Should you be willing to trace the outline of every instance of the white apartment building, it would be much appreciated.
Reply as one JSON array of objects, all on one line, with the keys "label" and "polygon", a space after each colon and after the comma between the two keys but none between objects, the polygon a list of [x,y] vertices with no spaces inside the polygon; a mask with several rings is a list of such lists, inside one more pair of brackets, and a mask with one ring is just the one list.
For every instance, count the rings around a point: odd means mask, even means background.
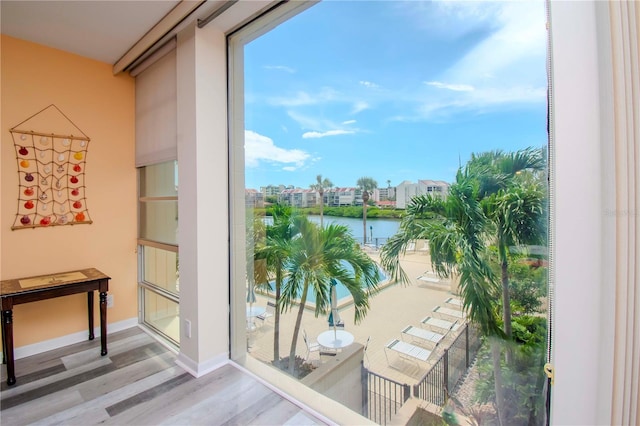
[{"label": "white apartment building", "polygon": [[425,180],[419,180],[417,184],[409,181],[404,181],[396,187],[396,208],[405,209],[413,197],[420,195],[430,195],[440,197],[444,197],[448,194],[449,184],[443,181]]},{"label": "white apartment building", "polygon": [[319,203],[319,198],[318,194],[315,190],[309,189],[294,188],[292,189],[285,189],[278,194],[278,202],[282,204],[289,205],[293,207],[301,208],[312,207]]}]

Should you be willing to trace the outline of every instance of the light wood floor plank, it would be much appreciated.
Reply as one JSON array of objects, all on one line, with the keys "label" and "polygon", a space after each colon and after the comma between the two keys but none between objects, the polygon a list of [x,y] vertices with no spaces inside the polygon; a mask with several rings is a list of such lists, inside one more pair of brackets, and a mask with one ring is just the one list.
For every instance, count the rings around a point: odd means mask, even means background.
[{"label": "light wood floor plank", "polygon": [[134,396],[148,388],[152,388],[176,376],[185,373],[179,366],[174,366],[169,368],[162,370],[157,373],[96,398],[50,416],[42,419],[34,424],[39,425],[61,424],[70,425],[87,425],[102,422],[110,418],[105,408],[121,401]]},{"label": "light wood floor plank", "polygon": [[196,380],[174,363],[177,355],[137,328],[109,335],[109,354],[103,357],[99,355],[99,340],[83,342],[23,359],[16,363],[17,385],[9,387],[5,385],[0,388],[0,421],[3,426],[31,424],[46,425],[83,425],[105,424],[128,425],[189,424],[236,425],[323,424],[262,384],[249,375],[229,364]]}]

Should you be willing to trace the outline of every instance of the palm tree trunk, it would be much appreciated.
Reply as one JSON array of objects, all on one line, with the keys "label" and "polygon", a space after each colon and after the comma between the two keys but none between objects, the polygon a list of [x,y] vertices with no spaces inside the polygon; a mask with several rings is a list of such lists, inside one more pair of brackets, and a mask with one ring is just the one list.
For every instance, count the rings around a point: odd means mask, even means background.
[{"label": "palm tree trunk", "polygon": [[363,247],[366,243],[367,239],[366,219],[367,215],[367,206],[366,202],[363,202]]},{"label": "palm tree trunk", "polygon": [[[503,313],[504,331],[509,342],[512,336],[512,322],[511,320],[512,316],[510,302],[510,295],[508,271],[508,262],[504,259],[501,263],[501,274],[503,305]],[[511,365],[513,357],[513,351],[510,344],[508,344],[505,356],[506,365]]]},{"label": "palm tree trunk", "polygon": [[289,357],[289,361],[288,368],[290,374],[294,376],[295,363],[296,347],[303,314],[305,306],[307,296],[308,292],[308,284],[305,282],[302,295],[300,300],[300,304],[298,313],[296,319],[292,340]]},{"label": "palm tree trunk", "polygon": [[508,264],[506,260],[501,261],[501,275],[503,303],[503,312],[504,330],[507,337],[511,339],[512,333],[511,315],[510,296],[509,286],[508,269]]},{"label": "palm tree trunk", "polygon": [[492,352],[494,376],[494,383],[496,399],[496,407],[499,426],[505,426],[504,411],[505,407],[500,360],[500,349],[498,337],[490,337],[490,343]]},{"label": "palm tree trunk", "polygon": [[276,274],[275,291],[275,301],[276,307],[274,315],[274,344],[273,348],[274,352],[274,356],[273,358],[275,362],[278,362],[280,358],[279,339],[280,330],[279,329],[280,313],[279,304],[281,293],[281,272],[279,269]]},{"label": "palm tree trunk", "polygon": [[321,190],[320,195],[320,203],[321,201],[320,210],[320,227],[323,228],[323,206],[324,202],[323,197],[323,193]]}]

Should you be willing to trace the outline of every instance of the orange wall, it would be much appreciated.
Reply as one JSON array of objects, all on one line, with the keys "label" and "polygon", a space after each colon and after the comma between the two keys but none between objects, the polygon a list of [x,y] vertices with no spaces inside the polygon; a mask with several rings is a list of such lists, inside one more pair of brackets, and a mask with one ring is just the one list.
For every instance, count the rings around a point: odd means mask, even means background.
[{"label": "orange wall", "polygon": [[[0,227],[0,279],[8,279],[94,267],[110,276],[110,294],[114,294],[114,307],[108,310],[109,323],[137,317],[136,268],[136,173],[134,164],[135,106],[134,79],[127,75],[113,76],[111,65],[2,35],[1,42],[1,66]],[[11,230],[17,210],[18,180],[16,155],[9,129],[53,103],[91,139],[88,147],[85,182],[88,212],[94,224],[16,230]],[[14,310],[14,344],[18,347],[86,330],[86,295],[76,295],[16,306]]]}]

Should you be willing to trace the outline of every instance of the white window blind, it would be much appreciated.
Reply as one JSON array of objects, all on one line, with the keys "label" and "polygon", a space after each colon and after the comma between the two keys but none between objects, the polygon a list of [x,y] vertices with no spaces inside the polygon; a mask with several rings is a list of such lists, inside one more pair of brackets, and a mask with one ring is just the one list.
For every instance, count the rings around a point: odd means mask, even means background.
[{"label": "white window blind", "polygon": [[166,54],[144,69],[136,78],[136,167],[151,165],[177,159],[177,131],[176,122],[177,113],[176,50],[172,49]]}]

